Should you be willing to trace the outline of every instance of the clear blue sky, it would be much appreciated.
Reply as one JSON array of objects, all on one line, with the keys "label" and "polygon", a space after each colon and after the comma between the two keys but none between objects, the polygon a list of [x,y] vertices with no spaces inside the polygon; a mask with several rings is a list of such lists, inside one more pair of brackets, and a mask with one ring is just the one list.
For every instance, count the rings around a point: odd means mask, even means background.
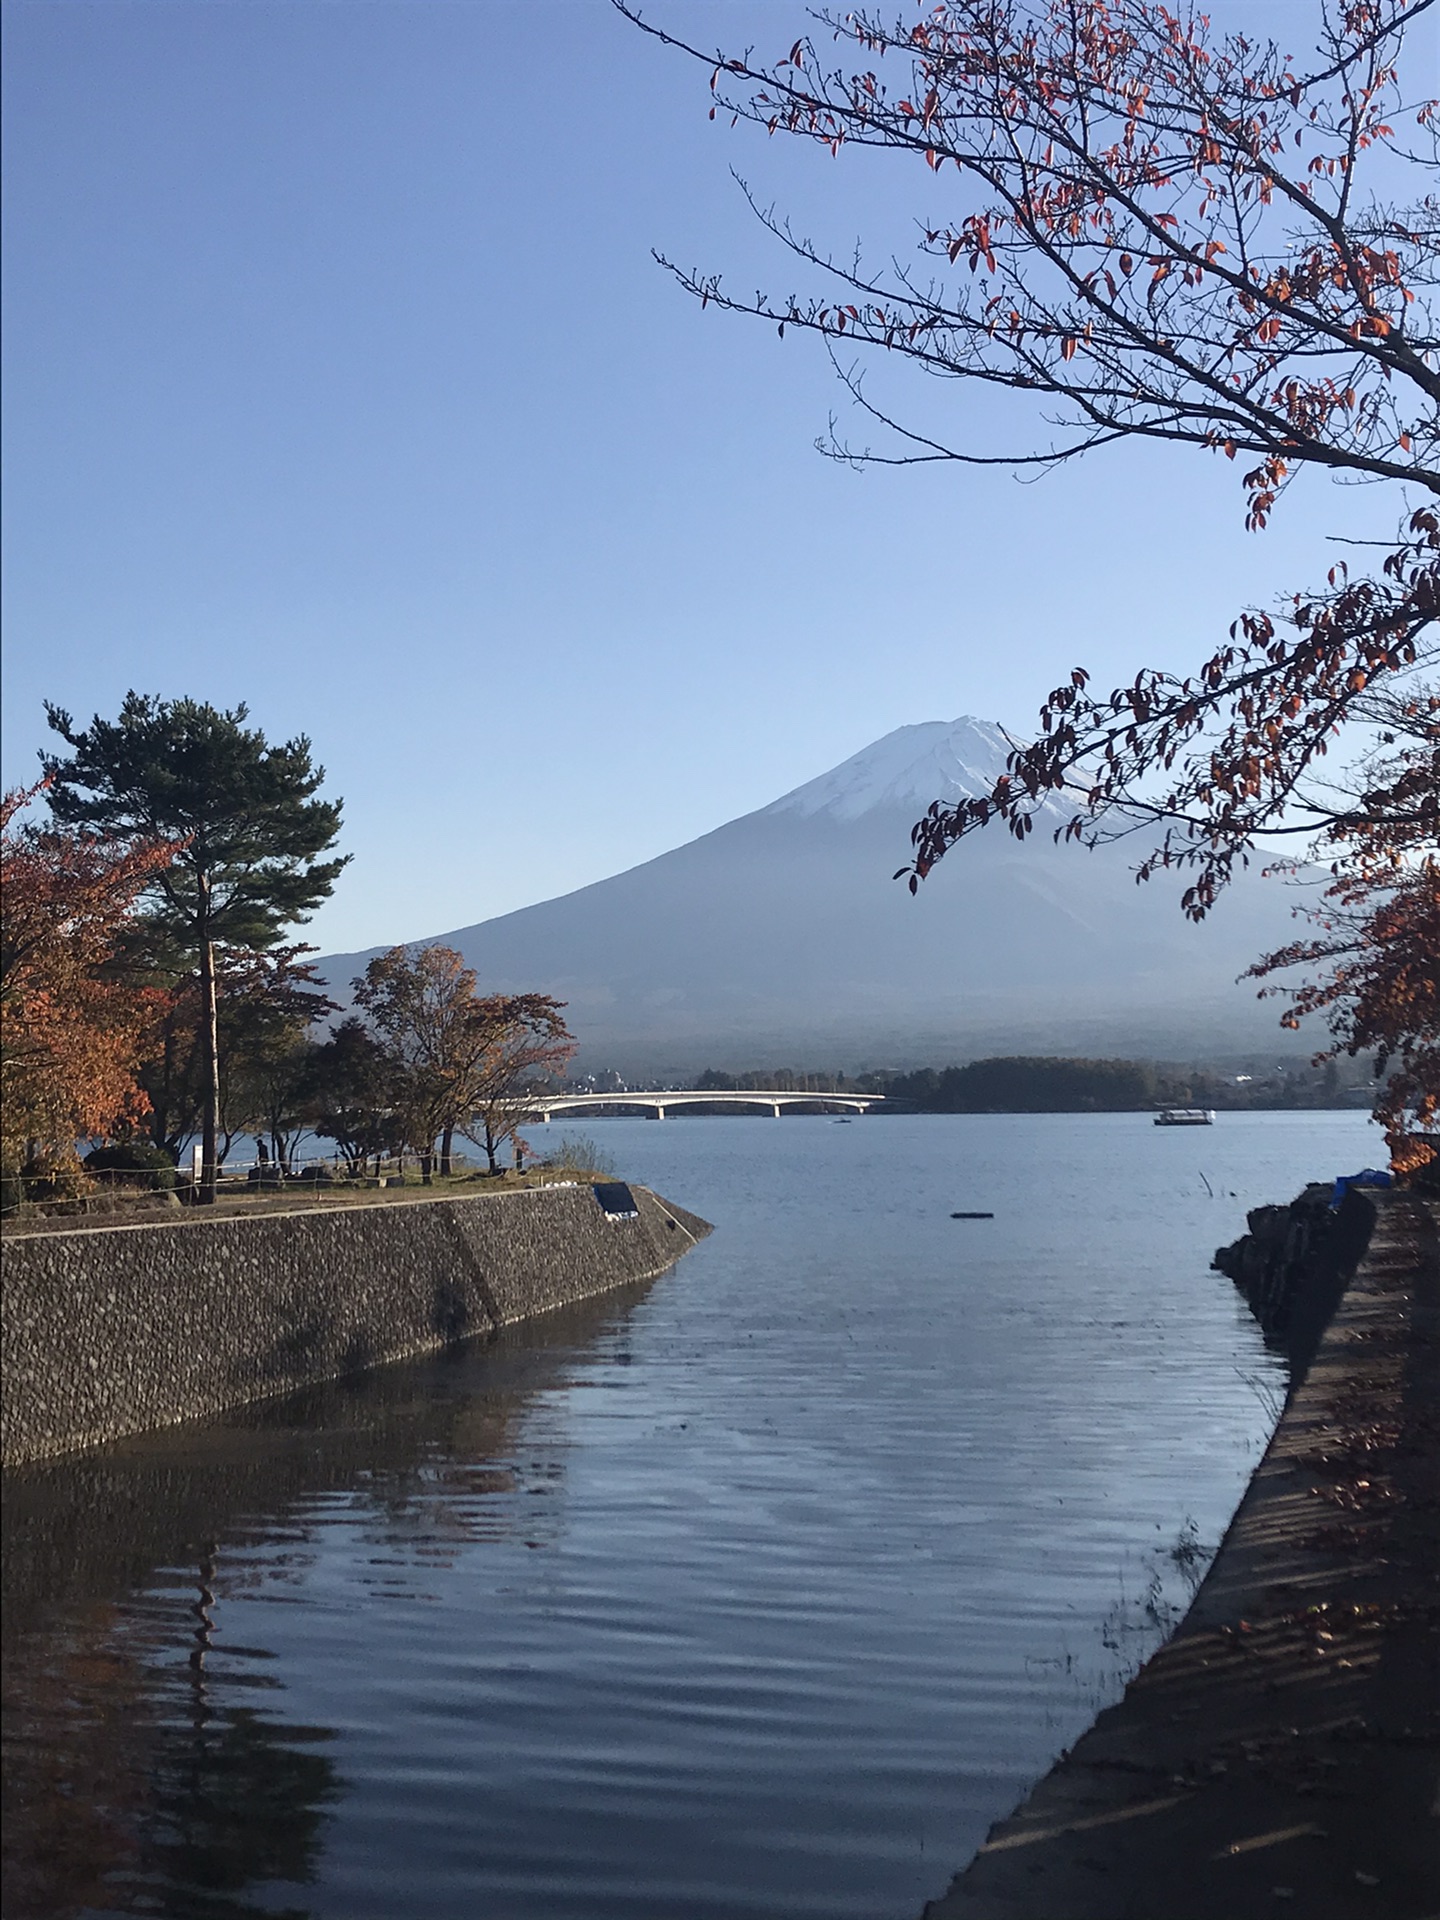
[{"label": "clear blue sky", "polygon": [[[1023,728],[1046,690],[1080,661],[1109,682],[1144,664],[1193,664],[1245,603],[1318,578],[1333,555],[1322,535],[1389,529],[1390,504],[1317,481],[1291,496],[1266,535],[1246,536],[1234,468],[1184,452],[1118,450],[1033,485],[957,469],[851,473],[811,448],[842,398],[816,343],[698,309],[652,265],[649,248],[782,291],[793,276],[744,208],[729,168],[842,248],[863,232],[902,247],[923,179],[707,121],[706,75],[630,30],[603,0],[567,4],[6,0],[6,777],[27,779],[46,737],[40,701],[111,714],[127,688],[248,705],[270,738],[308,732],[345,806],[352,865],[309,935],[331,951],[432,934],[562,892],[656,854],[775,797],[901,723],[971,712]],[[800,7],[770,0],[682,9],[696,35],[781,53],[804,23]],[[922,381],[886,390],[926,420],[976,402]],[[1294,4],[1264,15],[1303,30],[1312,9]]]}]

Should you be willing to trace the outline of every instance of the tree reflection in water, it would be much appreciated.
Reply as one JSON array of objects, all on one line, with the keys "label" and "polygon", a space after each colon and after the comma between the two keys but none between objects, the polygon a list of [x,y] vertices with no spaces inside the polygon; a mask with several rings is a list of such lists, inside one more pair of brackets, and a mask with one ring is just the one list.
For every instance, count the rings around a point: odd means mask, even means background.
[{"label": "tree reflection in water", "polygon": [[177,1724],[162,1729],[152,1760],[149,1804],[142,1819],[137,1867],[116,1877],[117,1911],[144,1911],[187,1920],[237,1920],[262,1915],[281,1920],[304,1920],[305,1908],[253,1904],[242,1895],[259,1883],[307,1884],[315,1880],[326,1806],[340,1797],[341,1787],[332,1759],[312,1748],[334,1737],[328,1729],[270,1721],[246,1708],[227,1708],[185,1728]]},{"label": "tree reflection in water", "polygon": [[315,1749],[334,1737],[329,1730],[266,1718],[253,1709],[216,1704],[209,1669],[215,1630],[214,1560],[208,1553],[197,1568],[193,1642],[183,1667],[155,1665],[158,1649],[108,1607],[87,1612],[43,1660],[10,1658],[7,1679],[5,1912],[16,1920],[59,1920],[59,1916],[143,1913],[198,1920],[306,1920],[306,1907],[252,1903],[246,1890],[313,1882],[318,1867],[326,1808],[343,1790],[332,1759]]},{"label": "tree reflection in water", "polygon": [[[187,1920],[234,1920],[278,1911],[237,1897],[257,1882],[311,1883],[316,1875],[325,1805],[337,1799],[341,1790],[332,1760],[310,1748],[333,1737],[329,1730],[266,1720],[249,1708],[217,1708],[212,1700],[207,1665],[214,1641],[215,1571],[213,1548],[199,1562],[193,1646],[187,1658],[188,1725],[179,1717],[162,1724],[150,1769],[150,1801],[142,1821],[137,1871],[122,1878],[115,1891],[142,1898],[143,1910]],[[280,1920],[304,1920],[303,1908],[279,1909]]]},{"label": "tree reflection in water", "polygon": [[[292,1583],[315,1553],[312,1506],[339,1497],[363,1540],[396,1556],[389,1588],[452,1559],[464,1542],[504,1536],[518,1525],[520,1481],[553,1510],[565,1466],[543,1443],[515,1446],[526,1409],[566,1377],[577,1349],[620,1320],[640,1288],[559,1313],[487,1348],[458,1350],[89,1454],[6,1472],[3,1517],[5,1920],[50,1920],[144,1913],[185,1920],[306,1920],[306,1904],[275,1905],[319,1875],[328,1812],[346,1786],[326,1747],[335,1733],[234,1702],[238,1688],[279,1690],[268,1651],[235,1645],[223,1632],[225,1600]],[[541,1537],[556,1519],[532,1499],[523,1519],[527,1537]]]}]

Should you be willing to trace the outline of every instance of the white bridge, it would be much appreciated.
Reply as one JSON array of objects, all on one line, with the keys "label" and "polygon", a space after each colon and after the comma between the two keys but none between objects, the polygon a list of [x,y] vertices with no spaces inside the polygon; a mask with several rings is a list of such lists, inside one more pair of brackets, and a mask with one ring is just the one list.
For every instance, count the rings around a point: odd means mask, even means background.
[{"label": "white bridge", "polygon": [[884,1095],[757,1090],[735,1091],[688,1091],[664,1090],[648,1092],[596,1093],[532,1097],[525,1100],[526,1116],[549,1123],[554,1117],[571,1117],[588,1111],[621,1109],[644,1112],[661,1121],[669,1111],[686,1106],[707,1106],[764,1111],[779,1119],[785,1106],[805,1106],[863,1114],[872,1107],[885,1104]]}]

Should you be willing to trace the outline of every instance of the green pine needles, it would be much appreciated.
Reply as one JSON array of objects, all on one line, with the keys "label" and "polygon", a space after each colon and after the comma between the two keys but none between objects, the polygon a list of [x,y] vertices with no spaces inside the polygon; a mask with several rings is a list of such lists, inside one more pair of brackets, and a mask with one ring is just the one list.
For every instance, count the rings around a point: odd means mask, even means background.
[{"label": "green pine needles", "polygon": [[217,952],[231,959],[264,955],[329,896],[349,855],[327,857],[340,832],[342,802],[317,798],[326,773],[312,762],[310,741],[303,735],[273,747],[259,730],[246,727],[248,709],[243,703],[228,712],[189,698],[170,701],[130,691],[115,721],[95,719],[79,731],[68,713],[47,702],[48,723],[71,750],[70,757],[42,756],[51,809],[58,821],[119,841],[180,843],[172,862],[155,872],[141,924],[153,959],[198,974],[200,988],[197,1036],[205,1089],[202,1124],[202,1197],[213,1198],[217,1169],[219,1070],[217,1024]]}]

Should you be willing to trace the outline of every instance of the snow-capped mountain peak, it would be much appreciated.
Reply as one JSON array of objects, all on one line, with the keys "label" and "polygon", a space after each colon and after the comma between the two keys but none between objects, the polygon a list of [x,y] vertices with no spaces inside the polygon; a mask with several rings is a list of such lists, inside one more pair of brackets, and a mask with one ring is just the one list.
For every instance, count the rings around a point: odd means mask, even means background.
[{"label": "snow-capped mountain peak", "polygon": [[[1293,930],[1286,890],[1241,874],[1218,912],[1197,929],[1182,918],[1173,886],[1135,887],[1130,846],[1059,847],[1042,831],[1022,850],[1003,830],[976,834],[914,898],[891,878],[906,856],[909,829],[930,803],[985,792],[1003,769],[1009,747],[1000,727],[980,719],[904,726],[782,798],[638,866],[558,898],[441,935],[495,992],[545,991],[561,999],[590,1064],[667,1075],[780,1063],[940,1065],[986,1052],[1185,1054],[1275,1045],[1274,1011],[1232,983],[1255,954],[1279,947]],[[373,955],[363,952],[317,962],[338,993]],[[1060,825],[1067,801],[1049,796],[1045,825]]]},{"label": "snow-capped mountain peak", "polygon": [[987,793],[1004,767],[1010,747],[999,725],[970,716],[950,722],[933,721],[903,726],[882,737],[826,773],[798,787],[761,811],[767,815],[797,813],[807,817],[826,813],[838,821],[851,821],[873,811],[901,811],[916,816],[935,800],[945,801]]}]

